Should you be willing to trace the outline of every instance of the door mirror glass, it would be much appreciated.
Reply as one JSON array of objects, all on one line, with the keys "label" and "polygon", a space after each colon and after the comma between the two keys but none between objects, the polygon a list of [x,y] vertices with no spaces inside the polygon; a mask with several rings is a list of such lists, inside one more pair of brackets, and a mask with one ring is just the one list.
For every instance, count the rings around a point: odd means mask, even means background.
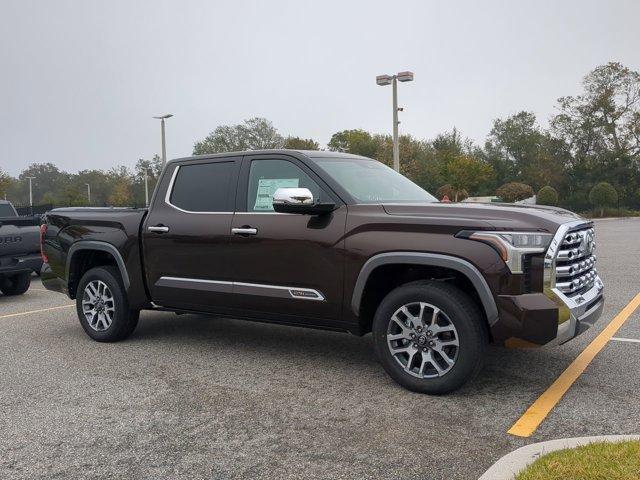
[{"label": "door mirror glass", "polygon": [[315,202],[311,191],[306,188],[278,188],[275,192],[272,199],[273,203],[273,208],[275,212],[284,213],[313,214],[319,214],[332,211],[336,208],[334,203],[321,203]]}]

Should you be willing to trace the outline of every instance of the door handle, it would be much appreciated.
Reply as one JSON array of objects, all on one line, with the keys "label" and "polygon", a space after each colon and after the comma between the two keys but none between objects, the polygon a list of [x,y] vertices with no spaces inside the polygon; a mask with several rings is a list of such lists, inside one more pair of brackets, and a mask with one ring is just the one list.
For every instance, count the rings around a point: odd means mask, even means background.
[{"label": "door handle", "polygon": [[158,233],[165,233],[169,231],[169,227],[168,226],[158,225],[156,226],[149,226],[148,229],[149,232]]},{"label": "door handle", "polygon": [[256,235],[257,233],[257,229],[255,228],[247,227],[243,227],[241,228],[233,228],[232,227],[231,232],[236,235]]}]

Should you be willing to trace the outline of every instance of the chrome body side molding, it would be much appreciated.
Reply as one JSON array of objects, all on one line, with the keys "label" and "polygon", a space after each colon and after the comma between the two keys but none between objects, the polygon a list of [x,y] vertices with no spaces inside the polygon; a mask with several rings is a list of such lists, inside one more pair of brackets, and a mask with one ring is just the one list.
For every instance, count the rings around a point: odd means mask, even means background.
[{"label": "chrome body side molding", "polygon": [[238,282],[224,281],[163,276],[156,282],[155,286],[160,287],[191,289],[215,292],[263,296],[316,301],[325,301],[326,299],[322,293],[315,289],[307,288]]}]

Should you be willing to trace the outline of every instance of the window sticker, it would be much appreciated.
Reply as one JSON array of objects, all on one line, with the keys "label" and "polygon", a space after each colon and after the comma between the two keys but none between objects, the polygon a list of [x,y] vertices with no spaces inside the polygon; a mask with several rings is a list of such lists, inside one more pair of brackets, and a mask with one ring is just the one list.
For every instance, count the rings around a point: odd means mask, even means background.
[{"label": "window sticker", "polygon": [[292,178],[290,179],[259,179],[258,183],[255,206],[254,207],[254,211],[273,211],[272,199],[273,195],[278,188],[297,188],[299,184],[299,178]]}]

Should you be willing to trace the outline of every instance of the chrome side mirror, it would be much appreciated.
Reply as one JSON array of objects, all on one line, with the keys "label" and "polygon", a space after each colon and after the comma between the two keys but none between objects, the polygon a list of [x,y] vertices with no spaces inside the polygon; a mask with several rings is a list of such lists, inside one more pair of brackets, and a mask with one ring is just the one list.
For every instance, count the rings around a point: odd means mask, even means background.
[{"label": "chrome side mirror", "polygon": [[293,206],[314,205],[314,200],[312,192],[306,188],[278,188],[273,195],[273,200],[274,210],[276,205],[289,205]]},{"label": "chrome side mirror", "polygon": [[335,203],[331,202],[318,203],[314,198],[310,190],[306,188],[278,188],[272,197],[274,212],[281,213],[312,215],[320,215],[327,214],[336,209]]}]

